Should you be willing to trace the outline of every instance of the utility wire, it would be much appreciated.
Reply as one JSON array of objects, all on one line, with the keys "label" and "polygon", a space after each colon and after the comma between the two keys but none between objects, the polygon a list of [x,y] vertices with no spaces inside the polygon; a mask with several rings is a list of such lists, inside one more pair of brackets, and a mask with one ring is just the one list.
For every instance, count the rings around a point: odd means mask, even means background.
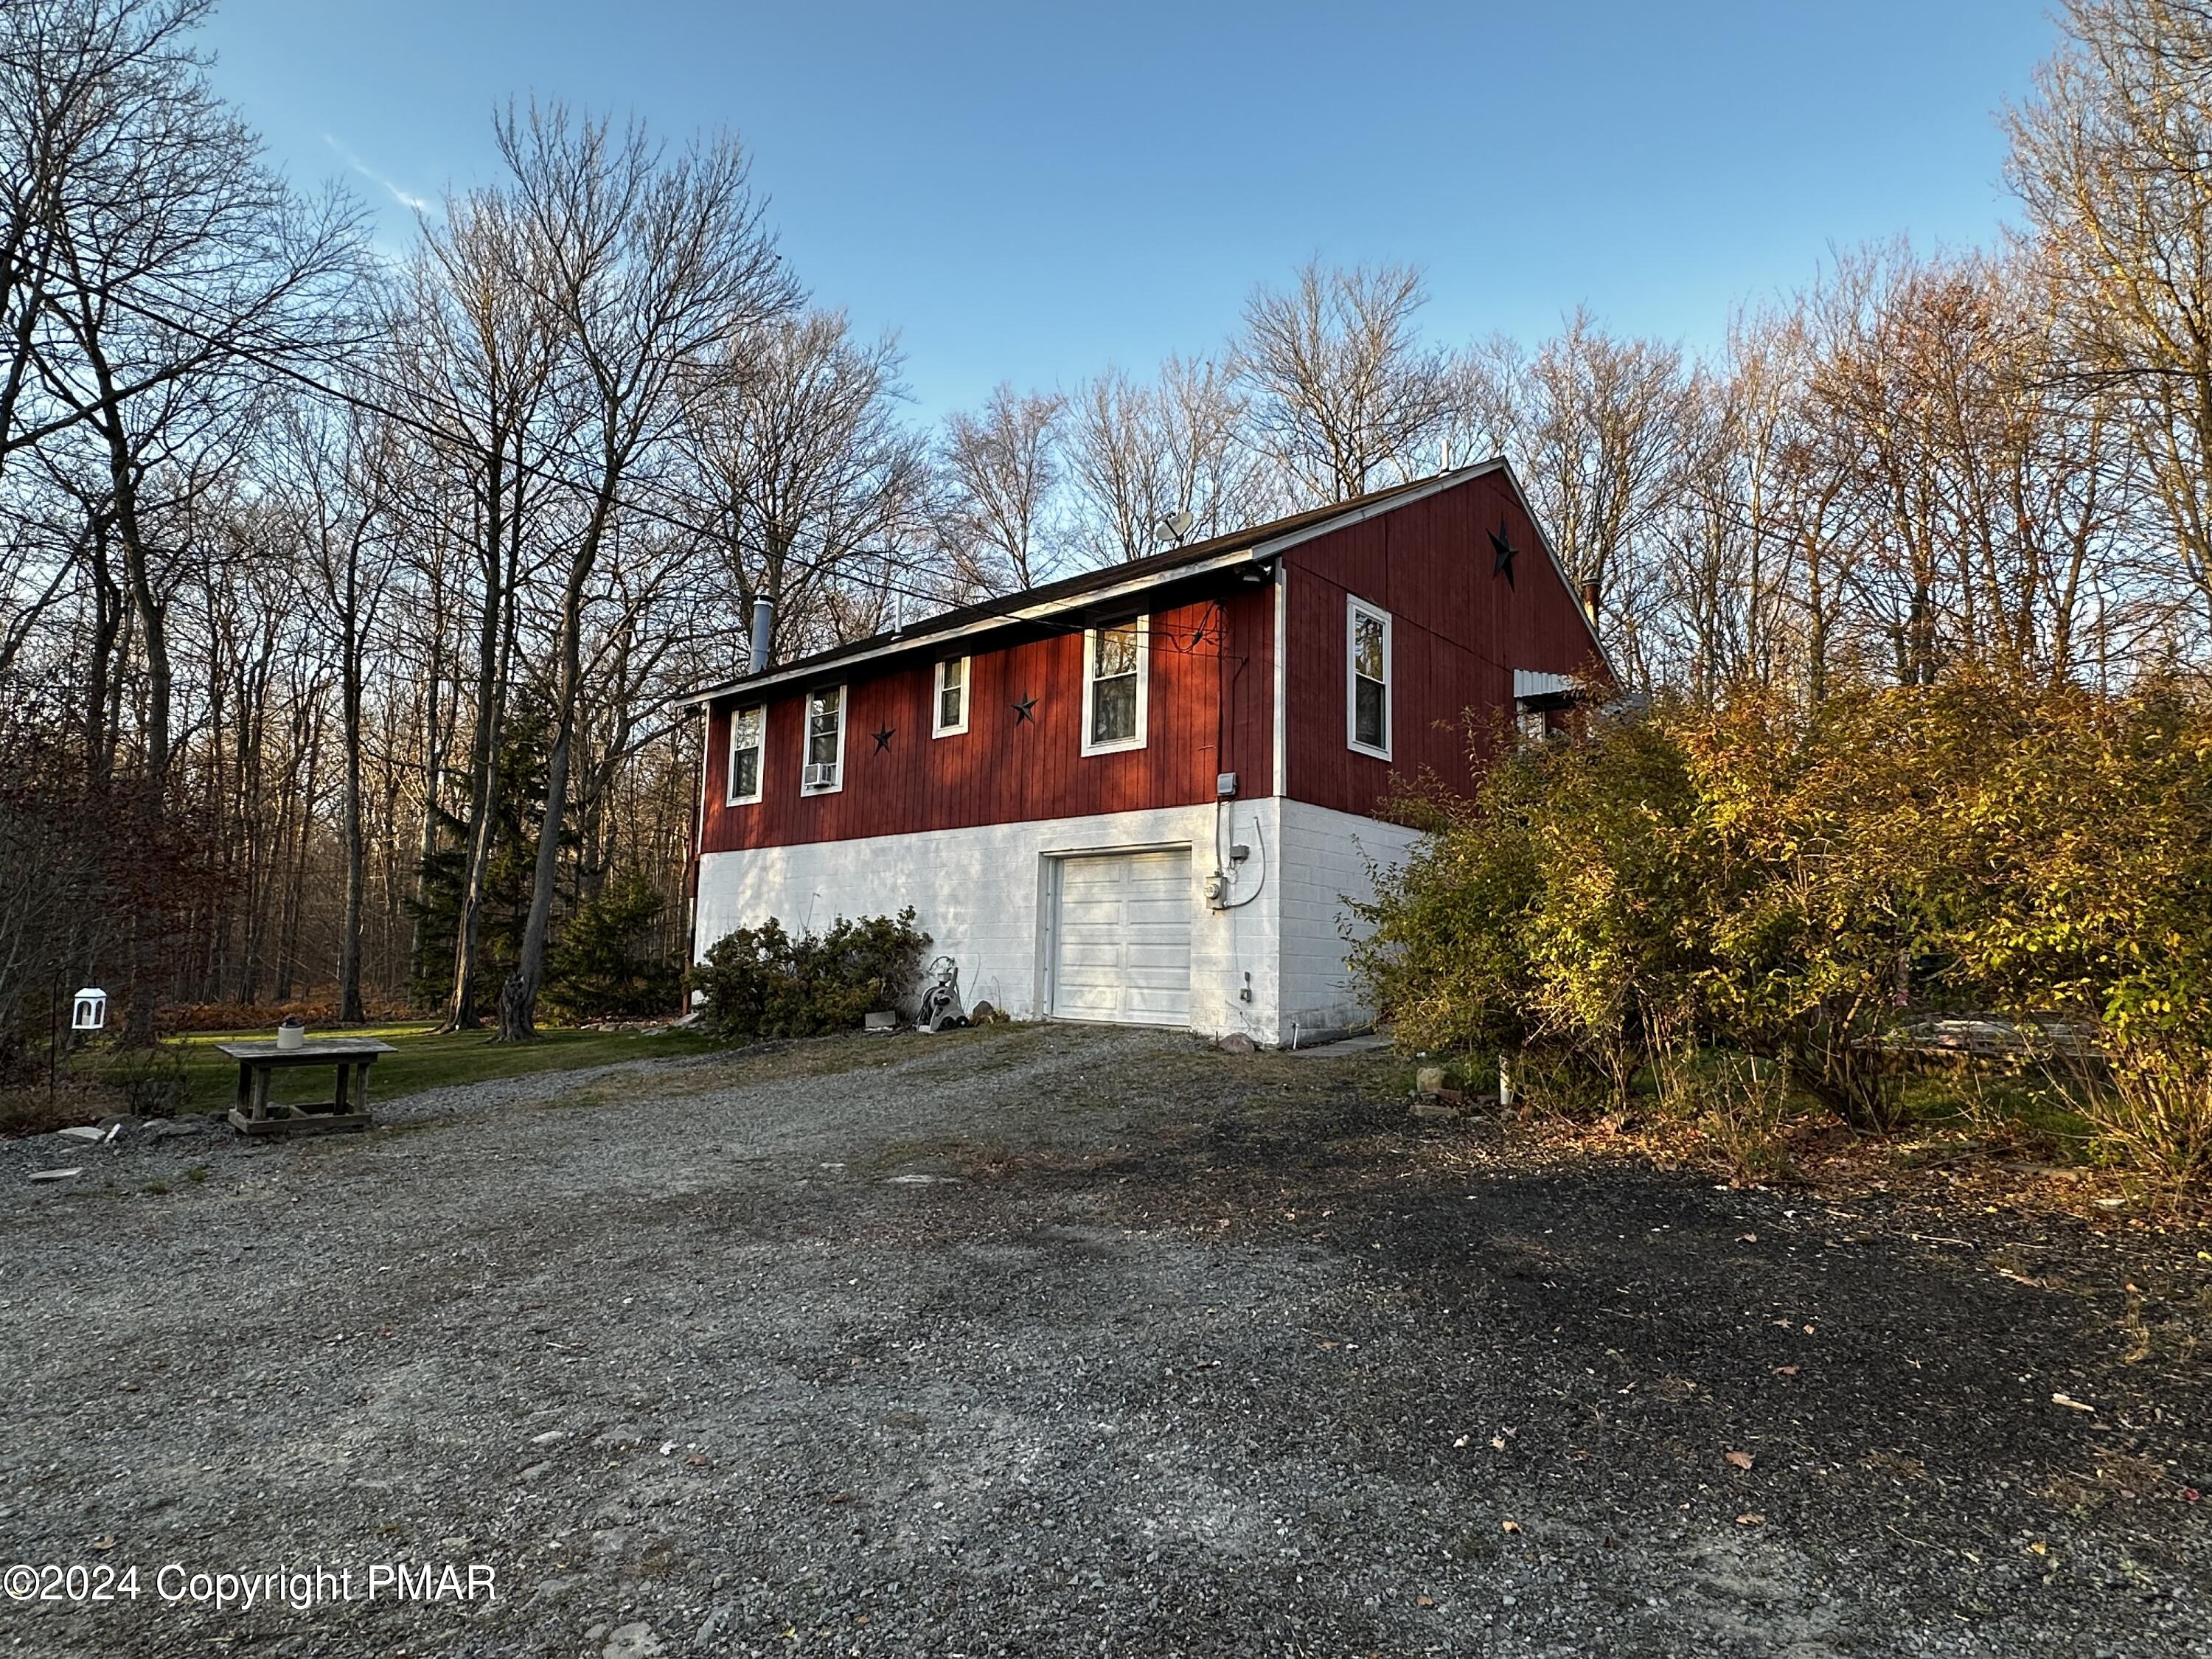
[{"label": "utility wire", "polygon": [[[451,441],[453,434],[427,420],[345,388],[333,386],[280,359],[266,357],[252,349],[226,343],[102,287],[95,290],[106,302],[238,358],[331,400],[380,416],[437,441]],[[854,577],[835,565],[788,552],[779,555],[734,535],[726,536],[633,497],[625,503],[629,511],[702,541],[721,542],[810,574],[942,606],[942,595],[926,589],[904,586],[883,579],[871,581]],[[981,611],[1000,620],[1069,635],[1087,631],[1081,624],[1059,623],[1020,613],[1018,597],[995,595],[948,610]],[[841,556],[846,559],[881,557],[886,569],[895,568],[909,575],[921,577],[933,574],[891,548],[854,548]],[[563,490],[577,488],[573,481],[519,456],[510,463],[502,456],[501,465]],[[1201,624],[1185,653],[1249,662],[1249,656],[1218,650],[1199,651],[1206,630]],[[1455,647],[1492,667],[1510,673],[1514,667],[1464,642],[1452,641]],[[848,641],[832,651],[869,642],[862,640]],[[404,388],[386,388],[404,396]]]},{"label": "utility wire", "polygon": [[[940,593],[882,580],[856,579],[832,564],[788,552],[778,554],[735,536],[726,536],[631,496],[623,504],[629,512],[701,540],[720,542],[810,574],[922,601],[942,610],[980,611],[1002,620],[1067,635],[1085,631],[1080,624],[1058,623],[1004,608],[1021,603],[1012,596],[999,596],[946,608]],[[377,416],[436,441],[451,442],[454,434],[430,421],[345,388],[331,386],[286,362],[206,333],[103,287],[94,290],[107,303],[230,356],[329,399]],[[512,472],[559,489],[574,490],[574,481],[524,458],[501,458],[500,465]],[[850,549],[842,558],[881,557],[886,566],[918,578],[934,574],[892,548]],[[405,396],[405,389],[388,386],[385,389]]]}]

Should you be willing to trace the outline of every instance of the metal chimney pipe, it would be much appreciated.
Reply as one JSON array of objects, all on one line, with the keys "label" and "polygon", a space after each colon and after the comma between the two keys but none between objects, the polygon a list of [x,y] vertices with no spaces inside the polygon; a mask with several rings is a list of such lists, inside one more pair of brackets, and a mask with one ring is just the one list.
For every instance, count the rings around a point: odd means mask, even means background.
[{"label": "metal chimney pipe", "polygon": [[770,647],[774,615],[774,602],[765,598],[755,599],[752,611],[748,672],[756,674],[764,672],[769,666]]},{"label": "metal chimney pipe", "polygon": [[1581,585],[1581,604],[1587,617],[1594,625],[1598,618],[1600,585],[1595,578],[1583,580]]}]

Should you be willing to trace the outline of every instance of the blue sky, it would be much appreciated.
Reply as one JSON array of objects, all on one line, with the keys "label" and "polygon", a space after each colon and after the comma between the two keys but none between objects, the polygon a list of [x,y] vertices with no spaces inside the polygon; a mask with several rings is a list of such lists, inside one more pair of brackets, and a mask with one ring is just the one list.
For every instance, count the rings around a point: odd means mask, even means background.
[{"label": "blue sky", "polygon": [[1802,285],[1831,247],[1906,232],[1922,246],[1988,242],[2009,214],[1996,116],[2056,40],[2039,0],[1847,0],[1829,3],[1344,4],[832,5],[390,0],[227,0],[210,31],[220,84],[297,179],[346,176],[381,208],[384,240],[404,242],[410,216],[400,202],[493,177],[488,116],[496,100],[533,94],[645,118],[666,136],[727,126],[747,143],[787,253],[820,302],[845,307],[864,329],[897,328],[921,414],[975,404],[996,380],[1066,387],[1109,362],[1144,371],[1169,352],[1212,349],[1255,281],[1280,281],[1305,258],[1405,259],[1427,272],[1433,337],[1541,336],[1580,302],[1612,326],[1705,348],[1719,339],[1732,304]]}]

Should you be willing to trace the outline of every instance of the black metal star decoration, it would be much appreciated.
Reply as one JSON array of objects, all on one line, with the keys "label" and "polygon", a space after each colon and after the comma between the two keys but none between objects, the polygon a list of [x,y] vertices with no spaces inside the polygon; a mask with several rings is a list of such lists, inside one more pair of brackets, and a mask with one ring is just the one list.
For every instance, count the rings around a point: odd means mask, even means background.
[{"label": "black metal star decoration", "polygon": [[1509,538],[1506,522],[1502,519],[1499,529],[1490,535],[1494,550],[1493,576],[1504,575],[1510,587],[1515,586],[1513,562],[1516,552]]},{"label": "black metal star decoration", "polygon": [[889,748],[891,738],[895,733],[895,729],[886,726],[871,734],[874,738],[877,752],[882,752]]},{"label": "black metal star decoration", "polygon": [[1017,725],[1026,722],[1033,722],[1036,700],[1034,696],[1025,694],[1024,697],[1012,704]]}]

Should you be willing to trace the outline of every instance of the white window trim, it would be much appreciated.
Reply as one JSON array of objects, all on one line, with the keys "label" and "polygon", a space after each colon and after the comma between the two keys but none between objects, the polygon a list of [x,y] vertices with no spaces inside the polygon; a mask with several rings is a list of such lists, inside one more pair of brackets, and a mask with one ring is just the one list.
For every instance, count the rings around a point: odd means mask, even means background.
[{"label": "white window trim", "polygon": [[[765,705],[751,705],[731,710],[726,755],[726,805],[733,806],[758,803],[763,799],[767,748]],[[757,713],[761,715],[757,744],[758,757],[755,769],[754,787],[750,794],[738,795],[733,790],[735,755],[739,751],[736,741],[739,720],[744,714]]]},{"label": "white window trim", "polygon": [[[801,697],[800,792],[803,796],[820,796],[842,792],[844,782],[843,765],[847,750],[847,734],[850,721],[849,687],[842,684],[833,687],[821,687],[807,692]],[[835,690],[838,696],[839,720],[837,729],[836,781],[828,786],[808,786],[805,780],[811,745],[811,706],[817,691]]]},{"label": "white window trim", "polygon": [[1084,637],[1084,686],[1080,753],[1085,757],[1145,749],[1148,734],[1149,617],[1133,618],[1137,633],[1136,696],[1136,728],[1133,737],[1102,743],[1092,742],[1096,654],[1099,629],[1086,629]]},{"label": "white window trim", "polygon": [[[1352,596],[1347,596],[1346,707],[1347,746],[1354,751],[1388,762],[1392,758],[1391,741],[1395,716],[1395,690],[1392,656],[1392,618],[1390,613]],[[1383,741],[1379,746],[1362,742],[1358,736],[1357,633],[1358,619],[1364,616],[1379,622],[1382,630]]]},{"label": "white window trim", "polygon": [[[933,738],[967,733],[969,728],[969,716],[973,703],[973,678],[972,659],[967,655],[956,658],[938,659],[933,670],[932,714]],[[945,686],[944,675],[946,665],[956,661],[961,665],[961,717],[956,724],[939,724]]]}]

